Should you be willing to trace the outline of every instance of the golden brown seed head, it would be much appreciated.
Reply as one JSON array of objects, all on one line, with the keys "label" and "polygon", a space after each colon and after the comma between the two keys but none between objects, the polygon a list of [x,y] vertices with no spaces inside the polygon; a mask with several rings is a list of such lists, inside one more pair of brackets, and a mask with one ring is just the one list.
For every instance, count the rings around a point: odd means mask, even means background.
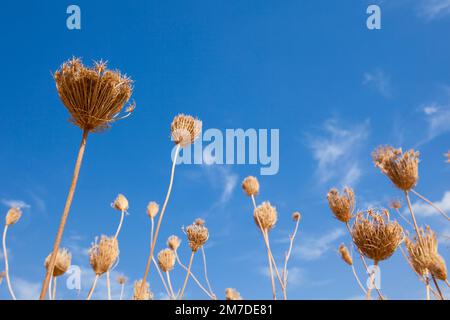
[{"label": "golden brown seed head", "polygon": [[338,190],[334,188],[329,191],[327,195],[328,204],[333,213],[338,220],[345,223],[349,222],[353,216],[355,205],[355,198],[353,190],[349,187],[345,187],[343,193],[340,195]]},{"label": "golden brown seed head", "polygon": [[189,115],[179,114],[173,120],[171,126],[171,135],[172,139],[176,145],[180,145],[182,147],[186,146],[194,142],[196,138],[200,135],[202,128],[202,123],[200,120],[196,119]]},{"label": "golden brown seed head", "polygon": [[176,251],[179,247],[181,243],[181,239],[175,235],[173,235],[169,237],[167,242],[167,246],[174,251]]},{"label": "golden brown seed head", "polygon": [[301,220],[301,216],[300,212],[296,211],[298,212],[294,212],[292,215],[293,222],[294,221],[296,222]]},{"label": "golden brown seed head", "polygon": [[101,275],[109,270],[117,259],[119,254],[118,240],[113,237],[102,236],[99,243],[94,243],[89,251],[90,263],[93,270],[97,275]]},{"label": "golden brown seed head", "polygon": [[4,277],[5,278],[6,277],[6,273],[7,272],[3,271],[1,272],[0,273],[0,285],[2,282]]},{"label": "golden brown seed head", "polygon": [[22,211],[18,208],[10,208],[7,213],[5,220],[6,225],[9,226],[14,224],[17,223],[20,218],[22,214]]},{"label": "golden brown seed head", "polygon": [[116,197],[116,198],[114,202],[113,201],[113,206],[116,210],[121,211],[127,211],[129,207],[129,204],[127,199],[124,195],[120,194]]},{"label": "golden brown seed head", "polygon": [[349,266],[353,265],[353,261],[348,249],[347,248],[344,244],[341,244],[338,250],[341,257],[343,261],[347,263]]},{"label": "golden brown seed head", "polygon": [[446,281],[447,279],[447,270],[445,261],[442,256],[438,254],[433,257],[433,258],[429,267],[429,269],[430,273],[438,279],[442,281]]},{"label": "golden brown seed head", "polygon": [[123,285],[127,282],[128,278],[123,275],[119,275],[116,280],[118,284]]},{"label": "golden brown seed head", "polygon": [[[54,77],[58,93],[61,100],[71,115],[70,121],[80,128],[89,132],[96,131],[100,131],[109,127],[112,122],[122,119],[119,115],[122,110],[132,95],[132,80],[117,71],[111,71],[106,69],[106,63],[102,62],[97,63],[94,67],[89,68],[84,66],[80,59],[74,58],[62,64],[59,70],[55,72]],[[134,104],[126,108],[129,115],[134,109]]]},{"label": "golden brown seed head", "polygon": [[[62,248],[58,250],[54,268],[53,271],[53,276],[56,277],[60,276],[66,273],[69,268],[71,265],[71,260],[72,256],[71,255],[67,249]],[[45,268],[48,270],[50,264],[51,254],[49,254],[46,258],[44,264]]]},{"label": "golden brown seed head", "polygon": [[398,200],[393,200],[389,203],[389,207],[396,210],[400,209],[402,206],[401,202]]},{"label": "golden brown seed head", "polygon": [[264,202],[254,210],[254,220],[256,224],[260,229],[265,230],[271,230],[275,225],[277,221],[277,212],[275,207],[271,206],[270,202]]},{"label": "golden brown seed head", "polygon": [[395,251],[403,239],[404,238],[402,227],[395,221],[389,221],[389,212],[384,208],[380,213],[370,209],[363,213],[358,213],[354,223],[352,233],[354,242],[359,249],[365,256],[378,262],[389,258]]},{"label": "golden brown seed head", "polygon": [[242,187],[245,193],[249,196],[256,196],[259,192],[259,187],[260,189],[259,183],[256,177],[253,176],[249,176],[245,178],[242,183]]},{"label": "golden brown seed head", "polygon": [[153,202],[149,202],[147,206],[147,213],[148,217],[152,218],[153,219],[155,218],[159,211],[159,205],[155,202],[151,201]]},{"label": "golden brown seed head", "polygon": [[204,221],[200,219],[197,219],[194,223],[186,228],[186,233],[189,241],[189,245],[192,251],[195,252],[199,249],[205,244],[209,237],[209,233],[207,228],[204,225]]},{"label": "golden brown seed head", "polygon": [[404,191],[408,191],[415,187],[419,178],[418,169],[419,159],[420,153],[413,150],[403,152],[401,148],[396,149],[391,146],[379,146],[372,154],[373,161],[376,167],[380,169],[382,173],[386,175],[398,188]]},{"label": "golden brown seed head", "polygon": [[158,263],[162,271],[166,272],[170,271],[174,268],[175,262],[175,254],[173,250],[171,249],[162,249],[158,254]]},{"label": "golden brown seed head", "polygon": [[236,290],[232,288],[226,288],[225,292],[226,296],[226,300],[242,300],[242,298],[239,292]]},{"label": "golden brown seed head", "polygon": [[142,278],[141,280],[135,281],[134,284],[134,289],[133,300],[153,300],[153,294],[150,290],[149,284],[146,282],[144,286],[144,289],[141,295],[141,290]]}]

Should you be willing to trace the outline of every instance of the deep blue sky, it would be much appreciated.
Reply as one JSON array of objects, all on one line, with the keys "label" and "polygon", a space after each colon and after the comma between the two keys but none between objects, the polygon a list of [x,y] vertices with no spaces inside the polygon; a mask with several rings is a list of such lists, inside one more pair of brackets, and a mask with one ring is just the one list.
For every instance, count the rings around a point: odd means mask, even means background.
[{"label": "deep blue sky", "polygon": [[[348,184],[355,188],[359,209],[366,209],[369,205],[386,206],[389,200],[402,195],[371,164],[370,153],[379,143],[418,149],[422,152],[418,190],[450,211],[449,165],[444,163],[443,153],[449,149],[450,115],[450,54],[450,3],[445,0],[405,0],[382,3],[382,30],[371,31],[366,28],[366,11],[369,1],[154,1],[76,1],[82,12],[82,30],[70,31],[66,27],[68,1],[3,2],[0,17],[2,63],[2,99],[0,171],[0,210],[5,213],[12,201],[21,201],[26,205],[21,221],[10,229],[8,239],[13,284],[20,298],[36,297],[44,272],[43,261],[51,248],[68,188],[81,132],[67,121],[69,116],[58,97],[51,74],[66,60],[74,56],[82,57],[85,63],[103,59],[135,80],[134,99],[138,106],[132,117],[117,123],[105,133],[91,135],[63,242],[73,253],[73,263],[84,268],[81,295],[61,289],[59,294],[65,298],[85,298],[92,275],[85,252],[96,235],[114,233],[120,215],[109,206],[117,193],[124,193],[130,201],[130,211],[120,237],[121,255],[117,271],[134,280],[142,277],[148,251],[149,222],[144,210],[149,200],[163,202],[169,177],[171,144],[169,128],[172,117],[181,112],[195,115],[203,120],[204,128],[280,129],[280,169],[277,175],[260,177],[261,194],[256,201],[268,200],[278,208],[279,222],[271,234],[275,254],[281,264],[288,234],[292,231],[291,213],[299,209],[303,217],[290,265],[292,280],[288,289],[290,297],[300,299],[356,298],[361,295],[349,268],[340,261],[335,251],[341,242],[350,243],[344,228],[330,215],[325,196],[330,187]],[[240,182],[246,175],[259,175],[259,165],[228,166],[178,165],[173,191],[157,250],[163,249],[165,238],[174,233],[184,239],[180,254],[186,263],[189,252],[181,228],[199,217],[205,218],[211,234],[206,248],[211,282],[216,293],[222,297],[226,287],[236,287],[245,298],[271,298],[270,281],[264,273],[267,263],[263,243],[253,222],[251,201],[241,191]],[[422,298],[425,292],[398,252],[393,258],[382,264],[383,293],[392,298]],[[449,234],[448,223],[427,208],[417,204],[421,224],[429,224],[442,235]],[[191,281],[187,291],[187,298],[204,298]],[[154,272],[151,289],[160,297],[163,290]],[[177,289],[181,285],[183,273],[178,269],[173,277]],[[193,271],[201,278],[201,263],[198,255]],[[443,256],[449,258],[448,243],[440,243]],[[106,298],[102,279],[97,298]],[[7,298],[6,286],[1,284],[0,298]]]}]

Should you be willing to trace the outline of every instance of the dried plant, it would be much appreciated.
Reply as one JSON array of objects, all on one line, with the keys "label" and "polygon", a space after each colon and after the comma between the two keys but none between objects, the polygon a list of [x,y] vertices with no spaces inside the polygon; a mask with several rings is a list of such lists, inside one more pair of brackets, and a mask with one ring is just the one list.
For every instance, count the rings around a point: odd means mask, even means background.
[{"label": "dried plant", "polygon": [[270,202],[264,202],[254,210],[254,219],[256,224],[263,232],[271,230],[275,225],[277,221],[277,213],[276,208],[271,205]]},{"label": "dried plant", "polygon": [[242,187],[246,194],[251,197],[252,196],[256,196],[259,192],[259,188],[260,188],[258,180],[255,177],[251,176],[247,176],[242,183]]},{"label": "dried plant", "polygon": [[147,215],[152,219],[154,219],[158,213],[159,209],[159,205],[155,202],[149,202],[149,204],[147,206]]},{"label": "dried plant", "polygon": [[292,219],[295,223],[294,231],[293,232],[289,237],[289,247],[287,252],[285,253],[284,266],[282,275],[286,300],[287,298],[287,292],[286,292],[288,276],[288,270],[287,268],[289,259],[291,255],[294,242],[296,235],[298,231],[299,224],[301,220],[301,216],[300,212],[297,211],[292,214]]},{"label": "dried plant", "polygon": [[120,296],[119,295],[119,300],[123,300],[124,288],[126,283],[128,279],[123,275],[119,275],[116,280],[117,282],[121,287]]},{"label": "dried plant", "polygon": [[40,295],[41,300],[45,299],[45,296],[55,264],[57,254],[73,198],[89,133],[103,130],[109,127],[111,123],[129,116],[134,109],[134,104],[127,107],[125,116],[119,117],[120,113],[130,98],[133,90],[131,80],[117,71],[107,70],[106,63],[100,62],[90,68],[83,65],[80,59],[74,58],[62,64],[59,70],[55,72],[54,77],[60,99],[71,115],[70,121],[82,130],[82,139],[79,148],[72,179],[65,205],[54,243],[48,269],[44,279]]},{"label": "dried plant", "polygon": [[225,292],[226,300],[231,300],[229,301],[236,300],[242,300],[242,298],[240,294],[236,289],[230,288],[226,288]]},{"label": "dried plant", "polygon": [[450,151],[449,151],[445,154],[446,160],[447,161],[445,162],[450,163]]},{"label": "dried plant", "polygon": [[141,290],[144,291],[144,284],[148,276],[151,264],[154,260],[154,256],[153,258],[156,243],[164,214],[169,200],[172,188],[177,159],[180,149],[194,142],[200,134],[202,129],[202,123],[200,120],[196,119],[189,115],[179,114],[173,120],[171,124],[171,137],[175,144],[175,148],[169,184],[165,200],[163,204],[156,228],[150,248],[150,252],[145,268]]},{"label": "dried plant", "polygon": [[353,260],[347,248],[344,244],[341,244],[339,247],[338,251],[341,257],[344,262],[351,266],[353,265]]},{"label": "dried plant", "polygon": [[332,189],[328,192],[327,197],[328,203],[330,208],[337,219],[342,222],[347,223],[352,219],[355,206],[355,198],[353,190],[349,187],[345,187],[343,193],[339,195],[339,191],[335,188]]},{"label": "dried plant", "polygon": [[3,272],[0,272],[0,286],[3,280],[6,276],[6,272],[5,271],[1,271]]},{"label": "dried plant", "polygon": [[167,246],[175,252],[176,252],[179,247],[180,247],[181,243],[181,239],[175,235],[173,235],[169,237],[167,241]]},{"label": "dried plant", "polygon": [[[134,284],[134,289],[133,300],[153,300],[153,294],[150,290],[150,287],[148,282],[143,283],[141,278],[141,280],[135,281]],[[140,289],[144,286],[144,290]]]},{"label": "dried plant", "polygon": [[164,249],[159,252],[157,257],[158,259],[158,264],[160,268],[166,275],[167,281],[169,288],[170,292],[170,296],[168,296],[172,299],[175,299],[175,296],[171,282],[169,272],[174,268],[176,259],[174,251],[171,249]]},{"label": "dried plant", "polygon": [[[61,276],[67,272],[71,265],[71,261],[72,257],[70,253],[67,249],[63,248],[58,250],[56,261],[52,276],[50,280],[49,287],[49,299],[52,300],[56,299],[57,277]],[[51,255],[50,253],[45,260],[44,265],[47,270],[50,262]],[[52,288],[52,280],[53,282],[53,291]]]},{"label": "dried plant", "polygon": [[5,271],[4,271],[7,284],[8,290],[13,300],[16,300],[16,297],[12,288],[12,287],[9,274],[9,265],[7,248],[6,243],[6,237],[8,229],[10,226],[16,224],[20,218],[22,214],[22,211],[18,208],[10,208],[7,213],[5,219],[5,223],[2,240],[3,248],[3,253],[5,265]]}]

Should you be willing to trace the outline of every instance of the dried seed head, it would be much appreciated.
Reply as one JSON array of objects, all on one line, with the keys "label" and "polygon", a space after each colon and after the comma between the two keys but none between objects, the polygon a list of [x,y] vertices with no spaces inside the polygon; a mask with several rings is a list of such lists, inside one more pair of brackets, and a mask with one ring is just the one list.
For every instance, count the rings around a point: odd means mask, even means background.
[{"label": "dried seed head", "polygon": [[347,248],[344,244],[341,244],[338,250],[340,255],[344,262],[346,262],[349,266],[353,265],[353,261],[348,249]]},{"label": "dried seed head", "polygon": [[181,239],[175,235],[173,235],[169,237],[167,243],[168,247],[174,251],[176,251],[179,247],[181,243]]},{"label": "dried seed head", "polygon": [[447,270],[445,261],[442,256],[438,254],[433,257],[433,258],[429,267],[429,269],[430,273],[438,279],[445,282],[447,279]]},{"label": "dried seed head", "polygon": [[[69,268],[71,265],[71,260],[72,256],[71,255],[67,249],[62,248],[58,250],[54,268],[53,271],[53,276],[56,277],[60,276],[66,273]],[[48,270],[50,264],[51,254],[49,254],[46,258],[44,264],[45,268]]]},{"label": "dried seed head", "polygon": [[162,271],[166,272],[170,271],[174,268],[175,262],[175,254],[173,250],[171,249],[162,249],[158,254],[158,264],[160,267]]},{"label": "dried seed head", "polygon": [[149,202],[147,206],[147,213],[148,217],[153,218],[151,219],[155,218],[158,213],[159,209],[159,205],[155,202]]},{"label": "dried seed head", "polygon": [[119,254],[118,240],[113,237],[102,236],[98,245],[96,240],[90,249],[89,252],[90,263],[93,270],[97,275],[101,275],[109,270],[117,259]]},{"label": "dried seed head", "polygon": [[119,275],[116,280],[118,284],[123,285],[127,282],[128,278],[123,275]]},{"label": "dried seed head", "polygon": [[445,156],[447,159],[447,161],[445,162],[450,163],[450,151],[448,151],[445,155]]},{"label": "dried seed head", "polygon": [[0,273],[0,285],[2,282],[4,277],[5,278],[6,277],[6,273],[7,272],[3,271],[1,272]]},{"label": "dried seed head", "polygon": [[249,196],[256,196],[259,192],[259,183],[256,177],[252,176],[248,176],[243,180],[242,187],[245,193]]},{"label": "dried seed head", "polygon": [[120,194],[116,197],[116,198],[112,205],[116,210],[121,211],[127,211],[129,207],[129,204],[127,199],[124,195]]},{"label": "dried seed head", "polygon": [[340,221],[346,223],[350,221],[353,216],[353,212],[355,207],[355,198],[353,190],[349,187],[345,187],[341,196],[338,190],[334,188],[329,191],[327,195],[327,199],[329,204],[329,206],[336,218]]},{"label": "dried seed head", "polygon": [[292,217],[293,221],[297,222],[297,221],[301,220],[301,216],[300,212],[296,211],[298,212],[294,212],[292,215]]},{"label": "dried seed head", "polygon": [[172,139],[176,145],[180,145],[182,147],[186,146],[194,142],[196,138],[200,135],[202,128],[202,123],[200,120],[196,119],[189,115],[179,114],[173,120],[171,126],[171,135]]},{"label": "dried seed head", "polygon": [[372,154],[373,161],[376,167],[380,169],[382,173],[386,175],[398,188],[404,191],[410,191],[417,183],[419,175],[418,172],[419,157],[420,153],[413,150],[403,152],[401,148],[396,149],[391,146],[379,146]]},{"label": "dried seed head", "polygon": [[254,210],[254,220],[256,224],[260,229],[265,230],[271,230],[275,225],[277,221],[277,212],[275,207],[271,206],[270,202],[264,202]]},{"label": "dried seed head", "polygon": [[433,257],[438,254],[438,243],[436,235],[428,226],[425,231],[423,229],[419,229],[421,236],[421,241],[419,241],[417,235],[414,236],[413,239],[405,238],[405,243],[409,256],[409,260],[414,269],[417,274],[422,276],[428,274],[428,270],[433,261]]},{"label": "dried seed head", "polygon": [[226,300],[242,300],[242,298],[239,292],[232,288],[226,288],[225,292],[226,296]]},{"label": "dried seed head", "polygon": [[22,214],[22,211],[18,208],[10,208],[7,213],[5,220],[7,226],[13,225],[13,224],[17,223],[20,218]]},{"label": "dried seed head", "polygon": [[153,298],[153,294],[150,290],[149,285],[147,282],[145,282],[144,289],[141,295],[141,290],[142,278],[141,280],[135,281],[134,284],[134,289],[133,300],[152,300]]},{"label": "dried seed head", "polygon": [[204,225],[204,221],[200,219],[197,219],[194,223],[186,228],[186,233],[189,241],[189,245],[192,251],[195,252],[199,249],[205,244],[209,237],[209,233],[207,228]]},{"label": "dried seed head", "polygon": [[[111,123],[124,118],[124,116],[118,116],[130,98],[133,90],[132,85],[132,80],[116,71],[111,71],[106,69],[106,63],[102,62],[97,63],[94,67],[89,68],[84,66],[80,59],[74,58],[62,64],[59,70],[55,72],[54,77],[58,93],[61,100],[71,115],[70,121],[83,130],[90,131],[100,131],[109,127]],[[127,113],[125,117],[135,109],[133,104],[127,108]]]},{"label": "dried seed head", "polygon": [[389,213],[385,208],[380,212],[375,212],[372,208],[363,213],[358,213],[353,226],[352,234],[354,242],[359,249],[365,256],[378,262],[389,258],[395,251],[403,239],[404,238],[402,227],[396,222],[389,221]]},{"label": "dried seed head", "polygon": [[398,200],[392,200],[389,204],[390,208],[397,210],[401,208],[402,206],[401,202]]}]

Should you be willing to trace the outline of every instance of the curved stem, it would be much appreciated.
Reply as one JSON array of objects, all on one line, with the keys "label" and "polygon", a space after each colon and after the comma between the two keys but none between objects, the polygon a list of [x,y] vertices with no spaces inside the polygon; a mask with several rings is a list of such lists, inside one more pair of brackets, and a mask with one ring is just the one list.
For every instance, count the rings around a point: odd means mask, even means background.
[{"label": "curved stem", "polygon": [[124,289],[124,285],[122,282],[121,287],[121,288],[119,300],[123,300]]},{"label": "curved stem", "polygon": [[[206,288],[204,288],[192,272],[190,274],[195,283],[212,299],[217,301],[217,297],[210,294]],[[187,272],[188,268],[183,264],[179,258],[177,251],[175,251],[175,256],[178,264]]]},{"label": "curved stem", "polygon": [[450,220],[449,216],[440,208],[435,204],[413,189],[411,189],[411,193],[412,192],[417,196],[427,203],[435,209],[448,220]]},{"label": "curved stem", "polygon": [[434,275],[431,275],[432,279],[441,300],[445,300],[445,299],[440,288],[436,279]]},{"label": "curved stem", "polygon": [[56,300],[56,296],[57,284],[57,277],[53,277],[53,298],[51,299]]},{"label": "curved stem", "polygon": [[107,290],[107,294],[108,300],[111,300],[111,289],[110,276],[110,272],[109,269],[106,273]]},{"label": "curved stem", "polygon": [[156,229],[152,243],[151,242],[150,254],[148,258],[140,290],[140,295],[142,295],[144,291],[145,287],[146,280],[150,269],[151,263],[154,253],[156,242],[161,224],[166,208],[170,195],[173,183],[174,175],[178,154],[180,150],[180,145],[177,145],[176,148],[172,166],[170,180],[167,193],[158,221]]},{"label": "curved stem", "polygon": [[190,272],[192,265],[195,252],[193,251],[192,251],[190,259],[188,266],[186,275],[181,292],[179,296],[179,300],[182,300],[187,283],[190,275]]},{"label": "curved stem", "polygon": [[414,228],[414,225],[405,217],[401,214],[398,208],[395,208],[395,210],[400,217],[410,226]]},{"label": "curved stem", "polygon": [[410,212],[412,218],[415,231],[418,237],[418,240],[421,245],[422,243],[422,236],[419,230],[419,229],[412,207],[408,191],[404,191],[407,202],[408,208]]},{"label": "curved stem", "polygon": [[54,269],[58,252],[62,238],[63,233],[73,198],[83,157],[86,145],[88,135],[88,131],[84,129],[82,136],[81,144],[80,145],[71,183],[65,205],[58,229],[56,237],[54,242],[53,249],[50,260],[45,277],[43,283],[40,295],[40,300],[44,300],[46,294],[50,279]]},{"label": "curved stem", "polygon": [[215,296],[215,295],[212,289],[209,281],[207,267],[206,256],[203,245],[201,248],[203,259],[204,272],[205,278],[209,291],[211,294],[211,296]]},{"label": "curved stem", "polygon": [[[282,275],[283,275],[284,291],[286,291],[287,283],[287,269],[288,261],[290,257],[292,250],[294,240],[297,233],[300,220],[297,220],[296,223],[293,234],[289,236],[290,240],[290,242],[288,250],[286,254],[285,255],[284,267]],[[285,295],[287,299],[287,292],[285,292]]]},{"label": "curved stem", "polygon": [[8,225],[5,225],[3,233],[2,244],[3,242],[3,252],[5,264],[5,276],[7,284],[8,289],[11,296],[13,300],[16,300],[16,297],[13,291],[11,284],[9,273],[9,267],[7,251],[6,246],[6,238],[8,227]]},{"label": "curved stem", "polygon": [[100,275],[96,274],[91,287],[90,289],[86,300],[91,300],[91,298],[97,284],[99,277],[99,276]]},{"label": "curved stem", "polygon": [[121,229],[123,222],[125,214],[125,211],[121,211],[121,216],[119,224],[115,234],[114,238],[117,239]]},{"label": "curved stem", "polygon": [[169,298],[174,300],[176,299],[172,286],[170,278],[169,271],[166,271],[168,272],[164,272],[166,273],[167,281],[170,291],[170,295]]},{"label": "curved stem", "polygon": [[[367,290],[364,287],[361,282],[354,266],[354,263],[352,263],[351,266],[352,271],[355,278],[357,282],[357,283],[364,293],[367,294]],[[352,243],[351,258],[353,262],[353,245]]]},{"label": "curved stem", "polygon": [[54,278],[52,275],[49,282],[48,291],[49,300],[52,300],[52,286],[53,278]]},{"label": "curved stem", "polygon": [[[167,286],[161,271],[154,257],[152,257],[152,260],[158,273],[162,283],[169,297],[170,297],[170,292]],[[153,240],[154,224],[154,220],[155,219],[151,218],[151,227],[150,238],[150,242],[151,244]]]}]

